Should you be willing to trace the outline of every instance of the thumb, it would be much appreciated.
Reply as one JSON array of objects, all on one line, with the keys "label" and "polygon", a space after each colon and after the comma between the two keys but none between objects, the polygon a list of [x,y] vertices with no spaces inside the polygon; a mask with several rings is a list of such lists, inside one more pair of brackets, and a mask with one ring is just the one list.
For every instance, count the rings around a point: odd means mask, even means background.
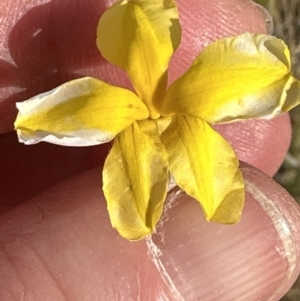
[{"label": "thumb", "polygon": [[299,274],[299,248],[300,212],[298,206],[281,186],[261,172],[248,165],[243,164],[242,169],[246,184],[247,198],[241,221],[233,226],[229,226],[205,222],[196,202],[190,201],[188,196],[174,194],[169,201],[169,205],[156,234],[148,241],[153,259],[165,280],[183,300],[220,300],[224,301],[243,300],[249,301],[258,300],[279,300],[289,289]]},{"label": "thumb", "polygon": [[0,296],[5,300],[21,298],[25,290],[28,300],[112,300],[192,300],[210,301],[217,300],[228,301],[278,300],[291,286],[299,272],[299,243],[300,217],[299,209],[289,195],[274,181],[253,168],[244,165],[243,170],[248,189],[247,202],[240,222],[232,227],[206,222],[198,203],[179,191],[171,195],[165,213],[155,235],[145,241],[129,242],[121,238],[111,226],[107,216],[106,205],[100,187],[100,175],[98,170],[90,171],[57,186],[33,199],[2,215],[0,222],[0,235],[2,250],[0,254],[1,276]]}]

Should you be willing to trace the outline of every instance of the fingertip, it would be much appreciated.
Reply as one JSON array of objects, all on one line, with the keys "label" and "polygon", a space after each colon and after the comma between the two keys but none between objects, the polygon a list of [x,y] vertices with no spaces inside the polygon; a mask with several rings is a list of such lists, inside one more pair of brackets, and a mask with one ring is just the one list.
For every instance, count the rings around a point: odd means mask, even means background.
[{"label": "fingertip", "polygon": [[286,247],[286,252],[285,256],[290,262],[289,266],[291,279],[298,276],[300,269],[300,209],[299,205],[288,192],[271,178],[257,169],[247,163],[241,162],[241,168],[246,184],[247,189],[259,203],[270,218],[278,231],[279,235]]},{"label": "fingertip", "polygon": [[161,298],[176,300],[220,300],[224,301],[241,300],[249,301],[258,300],[278,300],[291,286],[299,272],[299,244],[300,218],[299,208],[285,190],[261,172],[248,165],[242,165],[242,170],[246,179],[248,194],[241,221],[235,225],[227,226],[207,222],[198,203],[180,192],[173,194],[166,205],[165,213],[154,235],[146,240],[132,243],[122,239],[110,225],[105,203],[101,192],[100,169],[93,170],[60,184],[2,216],[0,223],[0,234],[1,240],[23,279],[26,283],[20,283],[20,277],[6,277],[15,272],[5,256],[0,256],[1,265],[5,267],[0,273],[5,281],[5,287],[20,292],[23,286],[43,297],[60,293],[57,288],[53,289],[53,278],[57,282],[62,292],[67,292],[73,301],[92,291],[101,296],[113,298],[121,295],[125,298],[157,300]]},{"label": "fingertip", "polygon": [[159,261],[162,275],[171,288],[175,287],[179,296],[186,300],[220,300],[224,301],[241,300],[249,301],[258,300],[278,300],[291,286],[299,273],[299,209],[292,198],[287,192],[271,179],[252,167],[243,164],[242,168],[247,184],[247,199],[241,221],[235,225],[229,226],[206,222],[204,218],[198,203],[181,193],[171,196],[171,201],[161,222],[157,229],[157,233],[151,238],[150,250],[155,249],[154,259]]},{"label": "fingertip", "polygon": [[[255,9],[259,13],[261,18],[265,21],[266,30],[268,34],[272,35],[274,31],[274,25],[272,16],[268,10],[262,5],[257,3],[252,0],[250,0],[252,5]],[[263,26],[263,23],[262,24]]]}]

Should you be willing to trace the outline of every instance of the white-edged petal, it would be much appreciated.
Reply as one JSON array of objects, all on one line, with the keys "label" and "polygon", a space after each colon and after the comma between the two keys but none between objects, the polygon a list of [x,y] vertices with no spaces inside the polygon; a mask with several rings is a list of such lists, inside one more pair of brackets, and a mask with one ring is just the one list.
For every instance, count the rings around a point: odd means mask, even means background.
[{"label": "white-edged petal", "polygon": [[20,142],[27,144],[34,144],[43,141],[66,146],[86,146],[99,144],[109,142],[119,133],[131,124],[136,120],[146,119],[149,115],[148,109],[135,93],[122,88],[115,87],[93,78],[86,77],[68,82],[48,92],[41,94],[21,103],[16,103],[19,113],[15,122],[15,126]]}]

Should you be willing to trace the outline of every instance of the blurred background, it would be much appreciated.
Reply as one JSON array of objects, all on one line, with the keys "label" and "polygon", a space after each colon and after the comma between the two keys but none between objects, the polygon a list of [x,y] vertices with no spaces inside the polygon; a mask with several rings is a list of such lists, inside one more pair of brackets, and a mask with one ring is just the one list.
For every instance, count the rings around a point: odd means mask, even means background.
[{"label": "blurred background", "polygon": [[[256,0],[254,1],[264,6],[270,13],[273,19],[274,27],[273,35],[283,39],[290,49],[291,53],[293,69],[293,75],[300,79],[300,0]],[[289,151],[281,168],[275,176],[275,180],[288,190],[289,192],[297,201],[300,205],[300,106],[297,107],[290,112],[293,132],[291,145]],[[300,301],[300,276],[291,289],[280,301]]]}]

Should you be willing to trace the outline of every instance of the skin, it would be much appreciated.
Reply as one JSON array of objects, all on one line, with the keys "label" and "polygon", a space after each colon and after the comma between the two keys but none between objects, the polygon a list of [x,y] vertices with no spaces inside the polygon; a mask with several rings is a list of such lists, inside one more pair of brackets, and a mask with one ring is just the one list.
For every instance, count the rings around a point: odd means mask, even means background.
[{"label": "skin", "polygon": [[[100,16],[106,6],[105,1],[92,0],[14,1],[4,0],[0,15],[0,70],[1,93],[0,112],[0,162],[2,167],[0,177],[0,201],[2,212],[0,216],[0,300],[37,300],[110,300],[225,300],[278,300],[289,289],[298,273],[300,213],[292,198],[277,184],[267,176],[248,165],[243,165],[242,170],[249,187],[255,190],[248,194],[242,220],[234,226],[219,225],[205,221],[199,204],[182,193],[167,202],[165,213],[155,235],[146,241],[129,242],[121,238],[110,225],[101,188],[101,170],[109,145],[86,148],[67,148],[46,144],[27,146],[19,144],[13,129],[13,121],[16,115],[14,104],[73,78],[89,75],[123,87],[131,87],[123,73],[104,61],[95,47],[95,29]],[[266,27],[263,15],[254,5],[245,0],[178,0],[183,30],[182,43],[170,65],[170,81],[183,73],[197,54],[210,42],[222,37],[244,32],[266,33]],[[289,145],[291,130],[288,116],[284,115],[272,121],[261,121],[255,120],[216,127],[230,141],[240,159],[253,165],[269,175],[273,175],[280,165]],[[296,265],[287,278],[287,271],[291,265],[284,246],[289,239],[293,242]],[[290,232],[283,240],[278,236],[286,232],[275,225],[288,225]],[[272,212],[279,213],[272,219]]]}]

